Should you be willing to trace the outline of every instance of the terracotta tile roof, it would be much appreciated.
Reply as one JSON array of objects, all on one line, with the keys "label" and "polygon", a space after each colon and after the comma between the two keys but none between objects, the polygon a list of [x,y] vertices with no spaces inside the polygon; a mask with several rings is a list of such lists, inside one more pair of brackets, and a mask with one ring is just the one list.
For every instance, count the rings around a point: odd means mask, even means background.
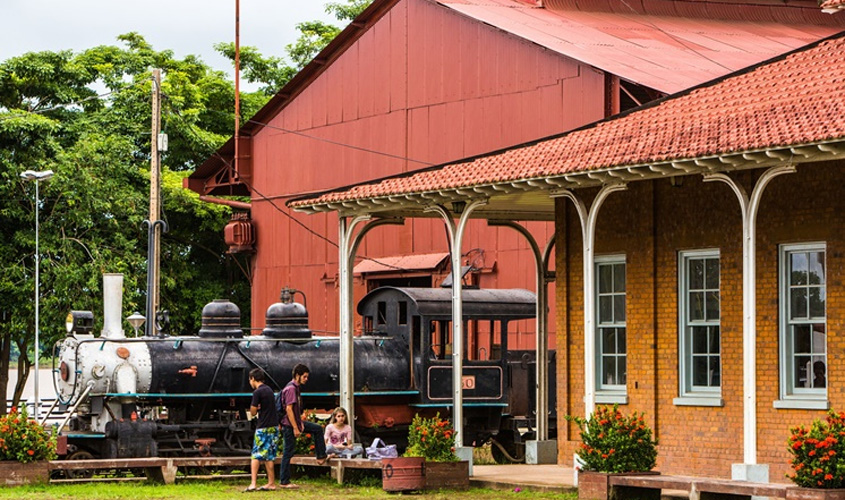
[{"label": "terracotta tile roof", "polygon": [[845,139],[845,31],[836,36],[756,66],[572,132],[482,156],[334,191],[315,197],[292,200],[289,204],[294,207],[325,205],[334,202],[359,200],[536,179],[606,168],[653,164],[657,162],[710,157],[730,153],[763,150],[780,146],[811,144],[834,139]]}]

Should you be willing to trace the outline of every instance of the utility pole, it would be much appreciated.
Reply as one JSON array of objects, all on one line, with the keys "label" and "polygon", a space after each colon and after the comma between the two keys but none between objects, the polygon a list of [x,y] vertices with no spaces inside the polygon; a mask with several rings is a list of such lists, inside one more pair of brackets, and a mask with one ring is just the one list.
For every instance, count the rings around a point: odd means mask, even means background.
[{"label": "utility pole", "polygon": [[160,205],[161,173],[160,168],[159,145],[161,110],[160,106],[161,92],[161,70],[156,68],[152,70],[152,119],[151,142],[150,195],[150,207],[149,220],[154,234],[152,248],[148,248],[148,259],[152,262],[148,267],[148,273],[152,273],[152,279],[148,281],[149,286],[147,292],[152,299],[147,301],[150,305],[147,319],[148,325],[154,325],[155,315],[159,308],[160,302],[159,284],[160,280],[159,266],[160,260],[160,238],[161,232],[160,225],[155,223],[160,220]]}]

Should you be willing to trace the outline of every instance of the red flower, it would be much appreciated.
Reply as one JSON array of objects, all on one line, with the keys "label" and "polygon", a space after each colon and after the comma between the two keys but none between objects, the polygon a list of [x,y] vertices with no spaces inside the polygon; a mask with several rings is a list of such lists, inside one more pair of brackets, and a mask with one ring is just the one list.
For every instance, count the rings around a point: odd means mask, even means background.
[{"label": "red flower", "polygon": [[29,456],[33,456],[34,454],[34,450],[30,449],[26,451]]}]

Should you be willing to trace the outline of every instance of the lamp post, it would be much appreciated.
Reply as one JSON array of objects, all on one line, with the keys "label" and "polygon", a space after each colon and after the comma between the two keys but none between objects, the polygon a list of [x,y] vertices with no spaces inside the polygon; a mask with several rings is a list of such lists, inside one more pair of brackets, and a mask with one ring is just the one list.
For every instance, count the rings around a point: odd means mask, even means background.
[{"label": "lamp post", "polygon": [[54,174],[52,170],[47,170],[38,172],[31,170],[26,170],[19,175],[27,181],[35,181],[35,233],[36,237],[35,252],[35,348],[34,361],[35,365],[34,378],[34,415],[37,421],[40,415],[39,380],[39,371],[40,329],[39,314],[40,260],[39,237],[39,182],[50,179]]}]

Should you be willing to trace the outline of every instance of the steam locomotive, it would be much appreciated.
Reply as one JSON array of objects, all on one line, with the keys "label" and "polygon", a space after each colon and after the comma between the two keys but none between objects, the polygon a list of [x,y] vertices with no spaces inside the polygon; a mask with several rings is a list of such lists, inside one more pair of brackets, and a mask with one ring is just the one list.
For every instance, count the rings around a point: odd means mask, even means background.
[{"label": "steam locomotive", "polygon": [[[277,392],[289,379],[294,364],[306,363],[312,372],[302,394],[304,408],[331,409],[337,405],[339,392],[339,338],[311,336],[306,307],[292,300],[296,290],[283,289],[280,302],[267,308],[265,330],[258,336],[243,336],[238,307],[227,300],[215,300],[202,310],[202,326],[197,336],[169,336],[164,334],[127,338],[121,328],[122,275],[104,275],[104,327],[100,336],[93,335],[93,313],[75,310],[68,317],[66,338],[59,342],[54,381],[61,408],[70,411],[69,427],[63,433],[68,442],[67,459],[161,456],[219,456],[248,454],[252,443],[252,427],[245,414],[252,395],[247,373],[255,367],[265,370],[268,384]],[[366,334],[354,338],[354,384],[357,439],[365,443],[376,436],[402,444],[414,414],[451,413],[451,289],[381,287],[367,294],[357,305]],[[480,445],[493,439],[495,458],[519,460],[522,440],[529,438],[534,424],[535,352],[508,350],[509,325],[535,316],[535,295],[525,290],[463,290],[466,357],[463,370],[465,446]],[[554,377],[550,389],[550,427],[554,430]],[[554,355],[552,351],[550,371],[554,373]]]}]

